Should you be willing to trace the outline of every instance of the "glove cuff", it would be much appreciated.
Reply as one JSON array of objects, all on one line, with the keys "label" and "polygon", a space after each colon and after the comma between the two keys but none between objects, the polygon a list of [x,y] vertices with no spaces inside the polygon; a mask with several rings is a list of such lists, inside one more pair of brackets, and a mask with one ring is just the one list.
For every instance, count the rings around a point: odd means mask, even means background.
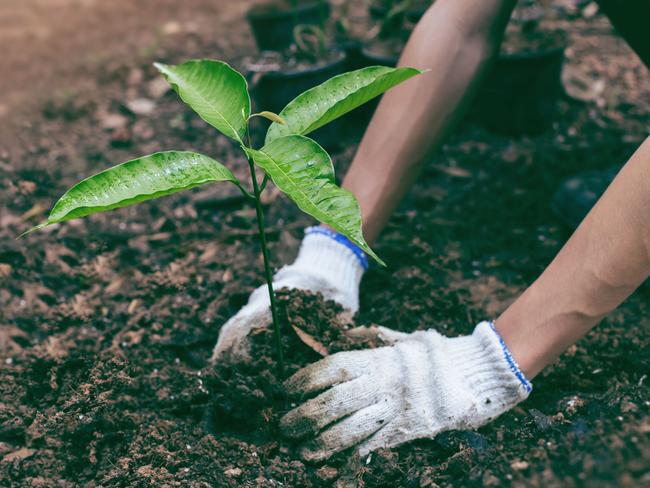
[{"label": "glove cuff", "polygon": [[489,421],[527,398],[532,390],[532,385],[522,372],[512,356],[505,343],[496,330],[492,322],[485,321],[478,324],[471,336],[449,339],[454,344],[449,349],[451,364],[454,364],[460,377],[475,398],[480,420],[479,422],[472,422],[472,427],[476,427]]},{"label": "glove cuff", "polygon": [[305,229],[305,236],[318,234],[326,236],[349,249],[357,258],[364,271],[368,269],[368,262],[366,254],[363,250],[344,235],[323,226],[312,226]]},{"label": "glove cuff", "polygon": [[[343,236],[337,233],[321,227],[310,227],[305,230],[305,236],[303,240],[297,257],[291,268],[295,270],[303,271],[307,274],[318,277],[324,280],[337,290],[338,301],[345,307],[356,313],[358,309],[358,295],[360,282],[367,265],[364,254],[359,255],[352,246],[355,246]],[[356,246],[357,251],[362,252]]]}]

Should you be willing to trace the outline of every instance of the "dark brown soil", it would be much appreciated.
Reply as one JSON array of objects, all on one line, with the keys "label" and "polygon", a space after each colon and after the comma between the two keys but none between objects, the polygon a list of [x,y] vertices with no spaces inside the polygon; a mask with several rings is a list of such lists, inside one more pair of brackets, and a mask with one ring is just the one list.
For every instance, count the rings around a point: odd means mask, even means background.
[{"label": "dark brown soil", "polygon": [[567,44],[565,31],[559,30],[550,30],[536,27],[527,30],[519,28],[509,29],[505,36],[501,49],[501,56],[516,55],[538,55],[564,48]]},{"label": "dark brown soil", "polygon": [[[253,437],[257,439],[265,438],[267,442],[281,437],[276,426],[280,416],[288,411],[291,404],[282,386],[283,375],[279,374],[275,344],[272,329],[257,330],[251,341],[251,361],[232,365],[220,365],[215,368],[207,368],[203,374],[206,387],[216,393],[210,398],[211,405],[208,410],[211,421],[209,428],[218,435],[224,432]],[[282,336],[284,356],[284,379],[299,369],[323,357],[318,351],[319,347],[326,344],[330,354],[342,351],[381,346],[381,341],[354,340],[344,332],[353,325],[339,319],[340,306],[332,302],[324,302],[320,296],[293,290],[281,290],[278,294],[279,313],[283,324]],[[301,341],[294,328],[298,328],[303,337]]]},{"label": "dark brown soil", "polygon": [[[244,304],[251,291],[263,281],[255,228],[255,213],[232,189],[219,185],[49,228],[17,242],[14,237],[38,220],[64,190],[81,177],[137,155],[163,149],[194,149],[213,155],[246,181],[246,164],[227,140],[218,136],[160,86],[150,60],[175,62],[192,57],[217,57],[237,62],[250,51],[250,36],[235,24],[221,23],[220,40],[215,40],[208,7],[195,0],[196,11],[185,14],[206,20],[204,30],[177,33],[171,42],[162,42],[143,60],[121,54],[102,67],[51,78],[51,90],[23,93],[36,107],[12,118],[18,135],[0,137],[0,486],[234,486],[432,487],[437,486],[642,486],[650,483],[650,326],[647,285],[534,381],[535,390],[527,401],[477,432],[454,432],[360,458],[348,451],[318,466],[298,460],[295,445],[278,435],[277,419],[292,406],[281,391],[269,333],[253,336],[255,362],[252,366],[211,368],[207,362],[222,324]],[[376,251],[390,266],[368,270],[361,291],[361,310],[353,325],[380,324],[407,331],[433,327],[448,335],[468,333],[479,320],[495,316],[537,276],[570,234],[549,209],[550,196],[562,179],[579,171],[605,168],[624,162],[647,135],[650,75],[600,16],[556,23],[571,33],[567,67],[604,86],[588,103],[562,99],[554,130],[538,136],[513,139],[495,136],[468,122],[460,128],[432,161],[383,234]],[[308,294],[288,293],[281,298],[287,320],[334,351],[363,346],[345,341],[336,307]],[[265,199],[272,258],[276,267],[292,259],[308,219],[271,188]],[[287,329],[284,333],[289,372],[320,357]],[[339,176],[345,172],[361,129],[353,127],[342,136],[341,149],[333,155]],[[120,43],[120,36],[103,33],[105,51]],[[79,76],[89,88],[61,94]],[[142,97],[154,103],[150,113],[143,109]],[[44,55],[40,73],[52,73]],[[23,90],[24,73],[11,84]],[[8,68],[5,83],[11,82],[14,70]]]}]

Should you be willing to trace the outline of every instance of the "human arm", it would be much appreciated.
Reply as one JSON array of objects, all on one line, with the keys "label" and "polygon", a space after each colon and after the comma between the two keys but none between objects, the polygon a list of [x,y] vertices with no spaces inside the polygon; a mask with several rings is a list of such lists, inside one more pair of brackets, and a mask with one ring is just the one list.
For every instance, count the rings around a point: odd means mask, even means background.
[{"label": "human arm", "polygon": [[371,244],[375,241],[394,209],[416,179],[422,168],[463,114],[491,60],[497,53],[507,21],[515,4],[516,0],[437,0],[427,11],[415,28],[399,60],[399,66],[410,66],[430,70],[426,75],[415,78],[393,89],[384,95],[364,135],[343,183],[359,200],[364,226],[364,238]]},{"label": "human arm", "polygon": [[630,159],[592,210],[541,276],[498,318],[494,327],[487,322],[480,323],[472,335],[446,339],[434,330],[420,331],[406,336],[400,335],[394,345],[376,349],[335,354],[298,372],[285,383],[289,391],[298,396],[320,393],[287,414],[280,423],[286,435],[299,438],[316,437],[306,442],[300,454],[308,460],[321,460],[355,445],[362,455],[381,447],[393,447],[417,438],[432,438],[442,431],[476,427],[488,422],[526,398],[532,386],[529,381],[571,344],[584,335],[606,314],[617,306],[650,275],[650,145],[649,137]]},{"label": "human arm", "polygon": [[650,275],[650,150],[650,136],[636,151],[555,258],[536,281],[496,320],[496,326],[526,375],[533,377],[630,295]]},{"label": "human arm", "polygon": [[[399,64],[432,69],[421,81],[411,80],[387,93],[379,105],[343,183],[359,199],[364,225],[364,236],[369,243],[373,242],[396,205],[415,179],[422,165],[460,115],[491,56],[497,52],[502,32],[515,0],[471,0],[460,2],[453,0],[439,0],[427,12],[417,26],[403,53]],[[318,239],[307,239],[296,264],[283,268],[274,278],[276,290],[283,286],[311,290],[338,302],[352,314],[358,307],[358,286],[363,272],[345,249],[338,245],[328,246],[327,258],[319,257],[321,252],[314,244]],[[217,360],[228,351],[239,357],[246,356],[247,344],[246,337],[251,330],[269,325],[268,292],[261,287],[253,293],[247,305],[221,328],[212,359]],[[353,274],[356,278],[348,283],[346,276]]]}]

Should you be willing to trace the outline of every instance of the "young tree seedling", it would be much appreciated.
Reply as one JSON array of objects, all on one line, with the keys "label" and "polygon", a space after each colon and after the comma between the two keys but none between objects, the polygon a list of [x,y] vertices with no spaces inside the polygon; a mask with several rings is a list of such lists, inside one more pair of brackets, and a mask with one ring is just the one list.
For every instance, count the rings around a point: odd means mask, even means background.
[{"label": "young tree seedling", "polygon": [[[402,82],[420,73],[416,68],[391,68],[380,66],[369,67],[336,76],[296,97],[278,114],[265,111],[252,114],[247,82],[243,76],[224,62],[216,60],[192,60],[179,65],[155,64],[182,100],[210,125],[237,143],[247,160],[251,179],[252,193],[222,164],[206,155],[185,151],[164,151],[134,159],[112,167],[83,180],[68,190],[55,204],[46,221],[31,229],[27,233],[49,225],[122,207],[185,190],[207,183],[226,181],[235,185],[255,206],[265,277],[268,288],[279,367],[282,375],[283,367],[280,326],[277,313],[268,248],[264,228],[264,217],[260,197],[268,178],[304,212],[344,235],[380,263],[384,264],[364,241],[359,206],[353,194],[335,184],[334,171],[330,156],[320,145],[306,135]],[[254,149],[251,144],[249,122],[255,115],[271,120],[262,149]],[[264,170],[263,184],[258,184],[256,166]]]}]

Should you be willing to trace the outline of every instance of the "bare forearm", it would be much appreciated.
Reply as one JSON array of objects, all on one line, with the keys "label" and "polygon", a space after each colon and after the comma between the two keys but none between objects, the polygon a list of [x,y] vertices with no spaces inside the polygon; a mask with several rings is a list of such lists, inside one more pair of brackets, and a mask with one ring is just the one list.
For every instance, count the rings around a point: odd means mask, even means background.
[{"label": "bare forearm", "polygon": [[364,235],[370,243],[374,241],[394,209],[416,179],[423,164],[430,156],[462,113],[476,86],[479,78],[492,55],[497,52],[503,30],[514,4],[515,0],[438,0],[426,13],[412,34],[399,62],[400,66],[412,66],[431,71],[396,88],[384,96],[363,138],[343,185],[356,195],[360,203],[364,224]]},{"label": "bare forearm", "polygon": [[595,325],[600,319],[627,298],[650,274],[650,165],[650,138],[648,138],[627,163],[605,193],[542,275],[497,319],[496,326],[525,374],[531,378]]}]

